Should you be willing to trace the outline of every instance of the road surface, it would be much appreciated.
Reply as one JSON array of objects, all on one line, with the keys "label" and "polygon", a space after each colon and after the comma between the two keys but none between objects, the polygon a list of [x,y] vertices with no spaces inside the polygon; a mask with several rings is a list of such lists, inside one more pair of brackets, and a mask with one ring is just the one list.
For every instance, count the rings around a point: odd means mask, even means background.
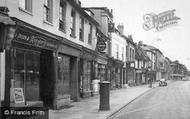
[{"label": "road surface", "polygon": [[149,91],[128,105],[115,115],[112,119],[190,119],[190,81],[177,81],[169,84],[169,85],[165,87],[161,87],[153,88],[155,89]]}]

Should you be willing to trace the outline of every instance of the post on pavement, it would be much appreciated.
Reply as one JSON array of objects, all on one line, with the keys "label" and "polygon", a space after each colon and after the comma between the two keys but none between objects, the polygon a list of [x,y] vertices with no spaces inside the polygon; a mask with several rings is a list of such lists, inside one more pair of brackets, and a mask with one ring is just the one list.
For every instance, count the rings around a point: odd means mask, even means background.
[{"label": "post on pavement", "polygon": [[99,110],[110,110],[110,82],[107,81],[103,81],[99,83],[100,85],[100,99]]}]

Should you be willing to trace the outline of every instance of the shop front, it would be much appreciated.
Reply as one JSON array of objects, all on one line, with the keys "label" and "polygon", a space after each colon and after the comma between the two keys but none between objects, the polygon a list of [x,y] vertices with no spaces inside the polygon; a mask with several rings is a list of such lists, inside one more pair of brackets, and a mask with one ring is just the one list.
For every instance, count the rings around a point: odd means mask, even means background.
[{"label": "shop front", "polygon": [[[15,26],[15,22],[12,20],[11,19],[8,14],[9,11],[8,8],[4,7],[0,7],[0,105],[1,107],[1,103],[4,99],[5,81],[5,52],[4,52],[6,48],[5,46],[6,42],[7,37],[8,38],[10,39],[10,37],[8,37],[9,33],[9,30],[10,28]],[[11,38],[12,40],[12,37]]]},{"label": "shop front", "polygon": [[46,32],[40,30],[35,27],[21,21],[15,18],[14,20],[17,22],[17,26],[16,33],[10,47],[10,49],[6,49],[5,54],[6,67],[5,68],[5,95],[4,106],[18,107],[19,106],[45,106],[52,107],[53,105],[54,96],[55,72],[54,73],[55,67],[55,63],[56,61],[54,55],[57,49],[57,44],[58,40],[56,40],[54,36],[47,36]]},{"label": "shop front", "polygon": [[71,42],[66,39],[61,39],[61,43],[59,44],[58,49],[56,55],[57,60],[56,65],[56,72],[57,72],[55,84],[55,96],[54,105],[56,109],[57,109],[63,108],[71,105],[69,104],[73,101],[78,101],[79,99],[79,84],[80,86],[79,80],[79,76],[78,74],[80,70],[79,69],[80,56],[82,48],[78,45]]},{"label": "shop front", "polygon": [[113,89],[115,89],[115,68],[113,67],[114,63],[114,58],[112,57],[108,57],[107,71],[107,76],[108,80],[110,83],[110,87],[111,91]]},{"label": "shop front", "polygon": [[127,62],[126,64],[127,68],[126,71],[126,75],[127,81],[129,86],[133,86],[136,85],[135,81],[136,77],[136,73],[135,70],[136,72],[135,65],[134,61],[130,61],[132,62]]},{"label": "shop front", "polygon": [[83,51],[80,61],[80,96],[83,98],[87,97],[92,96],[94,88],[93,84],[95,79],[95,60],[97,56],[97,53],[95,51],[88,49],[84,47],[83,46]]},{"label": "shop front", "polygon": [[108,80],[106,74],[107,76],[107,63],[108,59],[106,55],[99,53],[97,56],[95,67],[95,78],[101,81],[107,81]]},{"label": "shop front", "polygon": [[114,65],[113,66],[115,70],[115,74],[114,72],[115,76],[115,80],[114,78],[115,82],[115,88],[121,88],[123,83],[123,64],[125,64],[121,61],[116,59],[114,61]]},{"label": "shop front", "polygon": [[142,84],[143,80],[142,82],[142,75],[143,77],[142,72],[142,70],[140,69],[136,69],[136,84],[138,85]]}]

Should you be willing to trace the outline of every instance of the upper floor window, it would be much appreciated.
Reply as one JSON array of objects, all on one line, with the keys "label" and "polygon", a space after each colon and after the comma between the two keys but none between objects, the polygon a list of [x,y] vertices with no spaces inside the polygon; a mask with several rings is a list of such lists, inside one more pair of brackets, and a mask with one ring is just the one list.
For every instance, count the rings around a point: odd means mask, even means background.
[{"label": "upper floor window", "polygon": [[80,22],[79,31],[79,40],[84,41],[84,20],[81,16],[80,18]]},{"label": "upper floor window", "polygon": [[132,54],[132,60],[136,59],[135,58],[135,50],[133,48],[132,52],[133,56]]},{"label": "upper floor window", "polygon": [[116,58],[119,59],[119,46],[120,45],[116,44]]},{"label": "upper floor window", "polygon": [[64,32],[65,32],[66,24],[66,3],[65,2],[61,0],[60,2],[59,13],[59,29]]},{"label": "upper floor window", "polygon": [[92,24],[90,22],[89,26],[90,26],[89,30],[88,39],[88,43],[91,44],[92,44]]},{"label": "upper floor window", "polygon": [[130,57],[130,60],[132,60],[132,48],[130,48],[130,55],[129,53]]},{"label": "upper floor window", "polygon": [[52,21],[53,13],[52,15],[53,1],[51,0],[44,0],[44,20],[49,22],[52,23],[53,19]]},{"label": "upper floor window", "polygon": [[124,48],[122,46],[122,61],[124,61]]},{"label": "upper floor window", "polygon": [[71,37],[75,37],[75,24],[76,14],[74,10],[72,8],[71,15],[71,20],[70,24],[71,22],[70,27],[71,32],[70,35]]},{"label": "upper floor window", "polygon": [[19,4],[20,8],[21,8],[31,13],[32,13],[32,0],[19,0]]}]

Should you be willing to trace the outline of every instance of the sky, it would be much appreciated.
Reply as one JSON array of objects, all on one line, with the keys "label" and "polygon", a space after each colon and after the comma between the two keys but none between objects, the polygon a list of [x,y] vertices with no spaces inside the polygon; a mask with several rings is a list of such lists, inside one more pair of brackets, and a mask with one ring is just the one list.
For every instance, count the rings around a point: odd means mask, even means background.
[{"label": "sky", "polygon": [[[116,27],[119,23],[124,25],[124,35],[129,36],[127,35],[132,35],[133,39],[137,44],[139,40],[144,42],[143,43],[147,44],[152,45],[161,50],[165,57],[169,57],[172,61],[177,60],[181,63],[184,64],[190,71],[190,15],[189,13],[190,9],[190,0],[81,0],[82,6],[83,7],[108,7],[109,9],[113,9],[114,20]],[[145,21],[143,20],[143,16],[150,13],[158,14],[169,10],[173,10],[173,9],[177,10],[174,12],[176,16],[180,18],[175,26],[167,27],[163,30],[159,31],[152,29],[148,31],[144,30],[142,26]]]}]

